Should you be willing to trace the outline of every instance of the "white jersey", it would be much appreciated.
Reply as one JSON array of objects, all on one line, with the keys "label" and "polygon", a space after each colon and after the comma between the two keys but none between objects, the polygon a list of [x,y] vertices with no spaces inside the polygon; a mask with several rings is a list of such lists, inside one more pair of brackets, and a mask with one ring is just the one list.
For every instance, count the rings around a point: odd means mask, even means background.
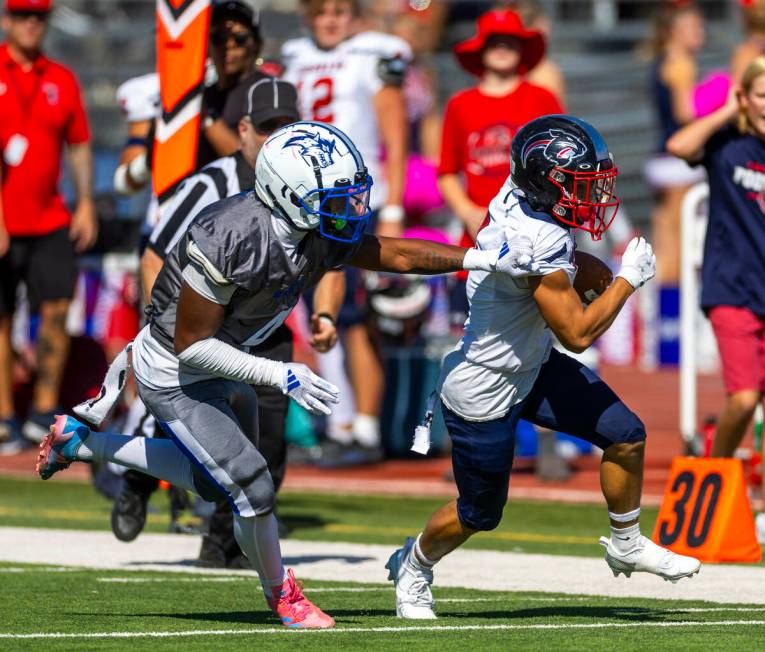
[{"label": "white jersey", "polygon": [[285,67],[284,79],[294,84],[298,90],[300,112],[303,119],[330,123],[348,134],[360,152],[374,181],[370,203],[372,209],[379,209],[387,197],[387,184],[382,174],[380,133],[373,102],[374,96],[383,88],[386,66],[394,60],[409,62],[413,56],[407,42],[395,36],[376,32],[363,32],[344,41],[331,50],[323,50],[309,37],[288,40],[282,47],[282,57]]},{"label": "white jersey", "polygon": [[[467,288],[470,310],[463,337],[455,350],[445,359],[441,397],[447,407],[467,421],[487,421],[503,417],[512,406],[525,398],[533,386],[542,364],[548,359],[552,344],[552,337],[525,279],[516,280],[506,274],[471,271],[468,277]],[[534,259],[540,264],[540,274],[545,275],[564,269],[572,283],[576,273],[574,261],[575,240],[572,232],[546,214],[533,211],[508,180],[489,206],[490,222],[478,233],[477,246],[482,249],[498,248],[507,239],[519,234],[527,236],[533,244]]]},{"label": "white jersey", "polygon": [[160,104],[160,94],[159,77],[157,73],[151,73],[129,79],[118,87],[116,97],[127,122],[136,122],[153,120],[159,116]]}]

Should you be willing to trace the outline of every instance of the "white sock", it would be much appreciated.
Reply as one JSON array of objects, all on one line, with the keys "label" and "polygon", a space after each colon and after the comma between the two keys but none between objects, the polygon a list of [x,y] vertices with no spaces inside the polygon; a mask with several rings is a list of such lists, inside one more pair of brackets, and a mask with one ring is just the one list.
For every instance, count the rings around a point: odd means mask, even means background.
[{"label": "white sock", "polygon": [[416,538],[412,550],[412,559],[415,564],[428,569],[432,568],[438,560],[433,561],[427,558],[423,553],[420,546],[420,541],[422,534],[421,532]]},{"label": "white sock", "polygon": [[234,534],[237,542],[253,567],[258,573],[267,597],[271,597],[270,588],[282,585],[287,576],[283,565],[278,534],[278,525],[275,515],[272,513],[266,516],[256,517],[248,517],[234,516]]},{"label": "white sock", "polygon": [[613,547],[619,552],[625,554],[635,549],[641,535],[639,522],[633,525],[625,528],[616,528],[611,525],[611,542]]},{"label": "white sock", "polygon": [[327,438],[342,445],[347,446],[353,443],[353,432],[350,424],[332,424],[330,423],[327,430]]},{"label": "white sock", "polygon": [[380,446],[380,422],[378,417],[371,415],[358,413],[354,418],[352,429],[355,440],[363,446],[371,448]]},{"label": "white sock", "polygon": [[78,451],[78,456],[84,459],[93,459],[97,461],[112,462],[166,481],[174,486],[197,493],[193,480],[192,464],[171,440],[152,439],[102,432],[92,431]]}]

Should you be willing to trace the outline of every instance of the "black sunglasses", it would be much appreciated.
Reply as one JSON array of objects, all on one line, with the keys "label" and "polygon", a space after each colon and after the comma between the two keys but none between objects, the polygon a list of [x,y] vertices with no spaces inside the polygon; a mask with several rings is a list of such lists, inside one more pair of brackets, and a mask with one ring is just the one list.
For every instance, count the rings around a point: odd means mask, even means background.
[{"label": "black sunglasses", "polygon": [[12,10],[7,12],[11,18],[19,20],[26,20],[32,18],[34,18],[42,22],[46,22],[49,16],[48,12],[42,12],[30,10]]},{"label": "black sunglasses", "polygon": [[240,47],[245,45],[252,38],[252,34],[245,32],[231,33],[233,32],[215,32],[211,34],[210,39],[213,45],[220,46],[226,44],[229,38],[233,39],[235,44]]}]

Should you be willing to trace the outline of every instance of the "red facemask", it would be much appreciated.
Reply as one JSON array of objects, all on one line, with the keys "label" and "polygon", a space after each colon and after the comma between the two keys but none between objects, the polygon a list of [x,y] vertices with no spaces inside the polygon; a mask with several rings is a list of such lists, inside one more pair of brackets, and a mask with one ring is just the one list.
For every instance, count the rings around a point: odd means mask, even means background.
[{"label": "red facemask", "polygon": [[615,179],[619,171],[615,166],[607,170],[593,171],[571,171],[555,166],[548,174],[549,180],[561,190],[561,198],[552,210],[555,217],[564,224],[581,229],[590,233],[593,240],[599,240],[611,224],[617,212],[620,200],[614,193]]}]

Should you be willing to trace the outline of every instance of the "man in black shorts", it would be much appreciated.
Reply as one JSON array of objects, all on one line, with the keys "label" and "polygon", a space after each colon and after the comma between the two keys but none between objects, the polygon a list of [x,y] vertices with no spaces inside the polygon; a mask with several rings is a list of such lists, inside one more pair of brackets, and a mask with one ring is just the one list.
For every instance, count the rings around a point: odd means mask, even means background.
[{"label": "man in black shorts", "polygon": [[[76,78],[68,68],[47,58],[41,51],[51,4],[50,0],[7,0],[1,26],[7,39],[0,47],[0,136],[2,199],[0,214],[0,443],[0,454],[15,454],[31,441],[41,441],[58,406],[60,383],[70,347],[64,324],[76,282],[76,254],[90,247],[95,240],[97,227],[92,195],[92,161],[88,124]],[[16,305],[17,287],[23,282],[26,286],[31,315],[38,315],[36,362],[36,379],[30,412],[22,429],[15,415],[12,388],[11,324]],[[68,155],[72,180],[77,194],[77,204],[72,214],[67,210],[57,187],[64,144]]]}]

